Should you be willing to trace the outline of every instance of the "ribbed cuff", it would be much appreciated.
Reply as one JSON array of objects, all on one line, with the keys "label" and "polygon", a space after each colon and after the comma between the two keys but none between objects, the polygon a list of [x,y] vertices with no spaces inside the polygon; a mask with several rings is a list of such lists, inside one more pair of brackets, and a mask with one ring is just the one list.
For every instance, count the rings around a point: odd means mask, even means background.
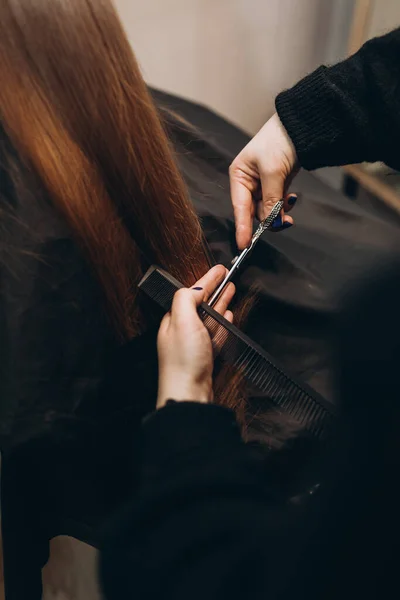
[{"label": "ribbed cuff", "polygon": [[281,120],[295,146],[299,161],[303,168],[310,170],[326,166],[337,166],[371,160],[371,152],[364,136],[365,124],[361,115],[348,88],[357,59],[356,55],[332,67],[322,66],[302,80],[292,88],[279,94],[276,100],[276,109]]},{"label": "ribbed cuff", "polygon": [[292,88],[279,94],[276,99],[276,109],[281,120],[295,146],[299,161],[303,168],[310,170],[335,162],[335,150],[334,145],[341,133],[341,125],[337,117],[337,104],[334,93],[326,77],[327,67],[322,66],[303,79]]},{"label": "ribbed cuff", "polygon": [[153,413],[144,419],[142,429],[142,465],[146,479],[158,477],[161,472],[166,476],[166,472],[187,468],[197,462],[203,460],[205,455],[215,455],[228,452],[242,444],[241,433],[234,414],[231,410],[219,406],[194,402],[177,402],[169,401],[165,407]]}]

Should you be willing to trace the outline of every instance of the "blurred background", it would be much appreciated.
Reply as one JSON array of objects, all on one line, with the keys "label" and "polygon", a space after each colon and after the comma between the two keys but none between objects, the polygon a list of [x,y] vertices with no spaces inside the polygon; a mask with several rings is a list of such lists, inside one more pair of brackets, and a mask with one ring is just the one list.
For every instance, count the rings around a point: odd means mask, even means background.
[{"label": "blurred background", "polygon": [[[127,0],[115,0],[147,82],[153,86],[207,105],[250,133],[254,133],[272,113],[276,94],[322,63],[334,62],[347,56],[356,0]],[[400,20],[400,0],[380,0],[361,4],[374,4],[365,35],[390,28]]]},{"label": "blurred background", "polygon": [[[255,133],[274,112],[274,98],[281,90],[290,86],[319,65],[333,63],[356,51],[366,40],[400,25],[400,0],[114,0],[122,19],[146,80],[151,86],[206,105],[250,134]],[[372,205],[376,199],[400,217],[400,176],[382,165],[349,166],[344,169],[323,169],[316,174],[334,189],[341,189],[348,195],[356,199],[361,194],[364,207],[369,198]]]}]

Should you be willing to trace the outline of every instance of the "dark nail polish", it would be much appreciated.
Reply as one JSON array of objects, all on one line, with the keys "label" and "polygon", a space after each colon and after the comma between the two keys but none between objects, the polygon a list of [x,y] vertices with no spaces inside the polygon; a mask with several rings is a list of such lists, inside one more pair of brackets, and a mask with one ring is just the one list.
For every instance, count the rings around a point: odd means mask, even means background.
[{"label": "dark nail polish", "polygon": [[282,227],[282,218],[280,214],[273,222],[272,227],[273,229],[277,229]]},{"label": "dark nail polish", "polygon": [[287,229],[291,227],[293,224],[289,222],[284,222],[282,227],[283,229]]},{"label": "dark nail polish", "polygon": [[194,287],[191,289],[199,291],[203,290],[203,288],[201,287]]},{"label": "dark nail polish", "polygon": [[297,196],[290,196],[288,200],[288,204],[291,206],[292,206],[296,203],[297,199]]}]

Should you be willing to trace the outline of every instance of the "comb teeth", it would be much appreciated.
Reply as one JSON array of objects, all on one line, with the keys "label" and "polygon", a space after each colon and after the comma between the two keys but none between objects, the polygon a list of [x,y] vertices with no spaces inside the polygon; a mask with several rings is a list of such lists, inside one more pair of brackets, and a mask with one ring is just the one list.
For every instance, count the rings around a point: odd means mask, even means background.
[{"label": "comb teeth", "polygon": [[170,311],[174,295],[178,289],[183,287],[180,283],[167,273],[156,267],[152,266],[146,273],[138,285],[138,286],[145,294],[156,302],[166,312]]},{"label": "comb teeth", "polygon": [[[244,377],[253,387],[265,395],[277,406],[283,409],[304,426],[316,437],[323,437],[334,416],[334,409],[332,405],[308,386],[289,375],[259,346],[204,302],[199,310],[199,316],[209,331],[213,341],[214,348],[222,360],[240,371]],[[166,313],[170,310],[175,292],[183,287],[181,283],[162,269],[152,266],[144,276],[139,284],[139,288],[158,304]]]}]

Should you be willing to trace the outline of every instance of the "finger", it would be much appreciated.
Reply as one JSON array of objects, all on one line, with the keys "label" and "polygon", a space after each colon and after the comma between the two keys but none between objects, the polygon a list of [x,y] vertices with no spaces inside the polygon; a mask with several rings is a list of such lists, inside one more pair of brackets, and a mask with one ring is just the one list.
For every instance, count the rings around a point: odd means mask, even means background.
[{"label": "finger", "polygon": [[163,318],[160,325],[159,329],[159,333],[162,335],[166,332],[169,326],[171,318],[171,313],[167,313]]},{"label": "finger", "polygon": [[286,177],[284,187],[284,195],[287,195],[289,188],[290,190],[291,185],[297,174],[299,170],[298,166],[296,165],[290,173]]},{"label": "finger", "polygon": [[[227,308],[231,302],[235,293],[236,289],[235,285],[231,281],[226,287],[218,300],[216,304],[213,308],[218,312],[223,315],[227,310]],[[217,321],[213,321],[209,322],[207,328],[210,335],[215,346],[215,349],[219,347],[221,342],[225,339],[225,334],[224,329]]]},{"label": "finger", "polygon": [[171,322],[177,324],[184,322],[188,323],[194,319],[194,313],[198,320],[197,309],[204,300],[205,302],[223,280],[228,270],[222,265],[216,265],[205,274],[191,289],[183,288],[177,291],[174,296],[171,309]]},{"label": "finger", "polygon": [[290,228],[294,223],[294,222],[292,217],[285,214],[283,210],[282,210],[280,214],[273,222],[271,228],[270,226],[270,231],[274,233]]},{"label": "finger", "polygon": [[227,310],[234,296],[236,289],[234,283],[229,283],[226,287],[223,293],[213,308],[218,312],[223,315]]},{"label": "finger", "polygon": [[167,313],[163,318],[160,325],[157,338],[158,342],[162,341],[167,334],[169,327],[171,318],[171,314]]},{"label": "finger", "polygon": [[[228,338],[229,332],[224,326],[218,323],[211,324],[207,324],[207,328],[211,337],[214,353],[214,357],[218,354],[226,342]],[[223,313],[224,318],[232,324],[234,319],[232,311],[228,310]]]},{"label": "finger", "polygon": [[281,212],[279,216],[275,219],[271,227],[271,231],[276,232],[288,228],[294,224],[294,219],[286,214],[294,208],[298,199],[298,195],[293,193],[285,195],[284,202],[284,208]]},{"label": "finger", "polygon": [[[200,291],[195,288],[201,288],[202,292],[200,301],[198,305],[203,301],[207,301],[207,300],[223,280],[227,273],[227,269],[222,265],[216,265],[211,269],[199,280],[196,283],[191,290]],[[200,295],[196,294],[196,298],[198,299]]]},{"label": "finger", "polygon": [[284,209],[285,213],[287,213],[291,211],[296,205],[296,203],[298,199],[298,195],[294,193],[290,193],[285,196],[284,201]]},{"label": "finger", "polygon": [[234,217],[236,229],[236,239],[238,247],[241,250],[248,246],[250,242],[252,234],[252,225],[255,212],[253,197],[251,190],[242,183],[238,178],[238,173],[234,170],[230,170],[230,186],[231,196],[234,213]]},{"label": "finger", "polygon": [[232,312],[233,311],[227,310],[224,314],[224,318],[231,323],[233,323],[234,316]]},{"label": "finger", "polygon": [[279,173],[271,173],[265,172],[261,173],[262,201],[258,206],[257,215],[260,221],[268,217],[276,203],[282,199],[284,190],[284,183],[285,185],[284,177]]},{"label": "finger", "polygon": [[203,300],[204,291],[202,288],[195,290],[186,288],[182,288],[175,293],[172,304],[170,321],[171,325],[180,325],[201,322],[197,312],[197,309]]}]

